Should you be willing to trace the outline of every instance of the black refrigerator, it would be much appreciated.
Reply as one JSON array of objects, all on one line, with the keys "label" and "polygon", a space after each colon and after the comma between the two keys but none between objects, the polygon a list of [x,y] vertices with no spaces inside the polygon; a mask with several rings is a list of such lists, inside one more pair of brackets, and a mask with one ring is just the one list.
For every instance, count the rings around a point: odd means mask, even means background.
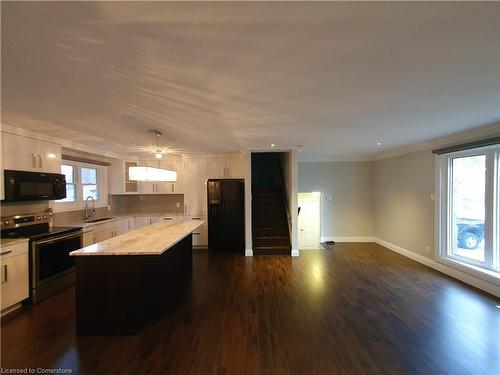
[{"label": "black refrigerator", "polygon": [[231,252],[244,253],[245,246],[244,225],[244,181],[236,179],[209,179],[207,183],[208,221],[208,246],[211,251]]}]

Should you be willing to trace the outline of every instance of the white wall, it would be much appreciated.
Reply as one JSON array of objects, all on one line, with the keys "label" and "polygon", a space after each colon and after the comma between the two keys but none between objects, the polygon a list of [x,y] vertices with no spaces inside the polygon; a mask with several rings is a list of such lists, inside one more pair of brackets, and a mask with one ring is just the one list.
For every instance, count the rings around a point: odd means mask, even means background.
[{"label": "white wall", "polygon": [[[342,237],[346,240],[353,240],[362,238],[371,239],[375,234],[373,208],[373,162],[346,162],[341,161],[337,162],[300,162],[298,169],[298,192],[321,192],[322,196],[321,203],[321,238],[326,239],[333,239],[341,242]],[[332,200],[325,200],[328,195],[332,195]]]},{"label": "white wall", "polygon": [[430,195],[434,193],[435,177],[435,158],[430,149],[374,162],[374,187],[373,192],[375,233],[377,238],[386,241],[423,256],[432,258],[434,250],[434,203]]}]

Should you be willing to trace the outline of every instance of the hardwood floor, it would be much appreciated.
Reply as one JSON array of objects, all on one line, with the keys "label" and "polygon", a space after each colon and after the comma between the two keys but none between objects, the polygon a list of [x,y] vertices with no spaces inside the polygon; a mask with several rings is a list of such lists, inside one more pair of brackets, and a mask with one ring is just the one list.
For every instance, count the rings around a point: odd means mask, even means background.
[{"label": "hardwood floor", "polygon": [[194,254],[192,286],[181,302],[160,320],[150,324],[137,336],[76,338],[74,316],[74,288],[69,288],[13,318],[2,321],[2,368],[47,367],[72,368],[74,373],[98,374],[388,374],[500,374],[500,317],[499,300],[477,291],[377,245],[366,244],[337,244],[332,251],[302,251],[299,258],[284,256],[265,256],[250,258],[229,254]]}]

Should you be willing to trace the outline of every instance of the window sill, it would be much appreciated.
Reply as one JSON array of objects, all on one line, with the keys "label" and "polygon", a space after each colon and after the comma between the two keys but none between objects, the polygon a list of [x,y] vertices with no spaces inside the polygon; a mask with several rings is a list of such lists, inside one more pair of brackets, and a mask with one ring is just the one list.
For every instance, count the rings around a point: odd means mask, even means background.
[{"label": "window sill", "polygon": [[443,264],[454,268],[458,270],[496,285],[500,286],[500,273],[485,269],[449,258],[440,256],[435,260]]}]

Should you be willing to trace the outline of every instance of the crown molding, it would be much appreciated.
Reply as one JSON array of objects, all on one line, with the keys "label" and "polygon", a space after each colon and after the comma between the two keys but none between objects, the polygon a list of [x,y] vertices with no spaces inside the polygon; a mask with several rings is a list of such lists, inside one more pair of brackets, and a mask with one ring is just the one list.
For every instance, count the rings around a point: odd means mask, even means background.
[{"label": "crown molding", "polygon": [[486,137],[494,135],[500,135],[500,122],[496,122],[496,123],[482,127],[461,132],[453,134],[449,136],[439,138],[426,142],[390,150],[376,154],[372,158],[373,161],[377,161],[403,155],[426,150],[430,150],[436,148],[448,146],[458,143],[474,141]]}]

